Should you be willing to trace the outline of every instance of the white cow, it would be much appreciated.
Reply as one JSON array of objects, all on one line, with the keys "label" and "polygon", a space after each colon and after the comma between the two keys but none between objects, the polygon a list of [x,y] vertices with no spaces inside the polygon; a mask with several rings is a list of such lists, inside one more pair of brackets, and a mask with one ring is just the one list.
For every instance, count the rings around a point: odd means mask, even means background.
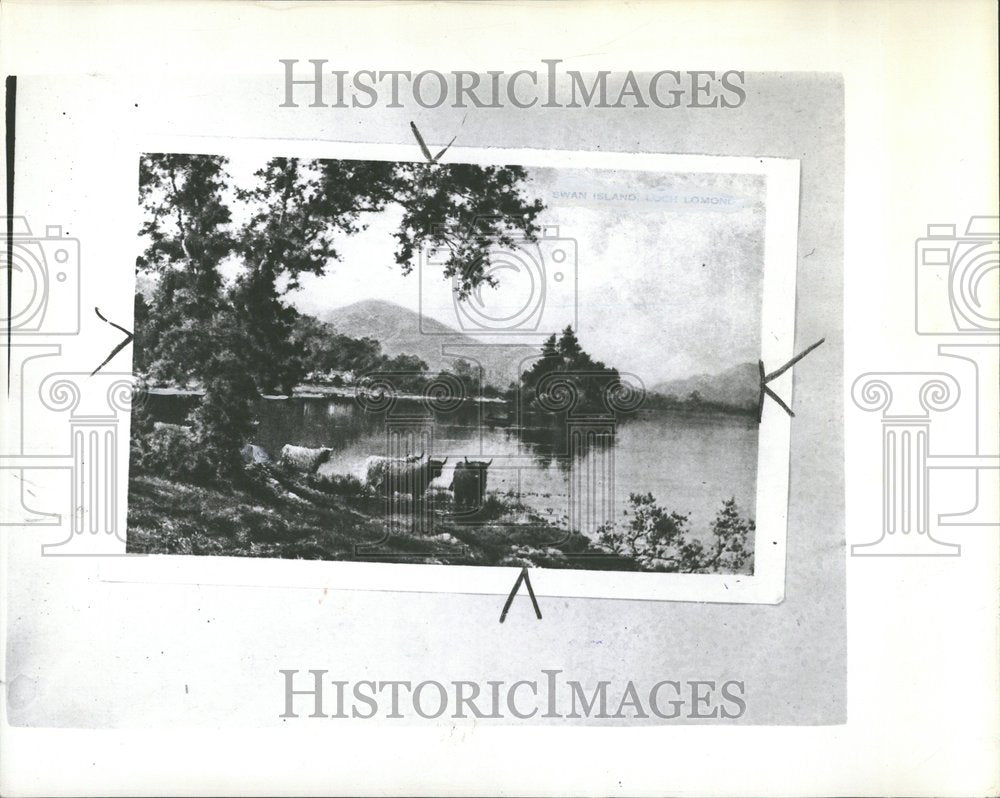
[{"label": "white cow", "polygon": [[281,451],[279,464],[292,469],[310,474],[315,473],[319,467],[329,459],[333,450],[327,447],[315,448],[297,446],[286,444]]},{"label": "white cow", "polygon": [[378,489],[384,484],[389,475],[410,464],[418,463],[424,459],[424,452],[418,455],[412,455],[401,458],[393,458],[377,455],[370,456],[365,460],[364,471],[365,482],[371,487]]}]

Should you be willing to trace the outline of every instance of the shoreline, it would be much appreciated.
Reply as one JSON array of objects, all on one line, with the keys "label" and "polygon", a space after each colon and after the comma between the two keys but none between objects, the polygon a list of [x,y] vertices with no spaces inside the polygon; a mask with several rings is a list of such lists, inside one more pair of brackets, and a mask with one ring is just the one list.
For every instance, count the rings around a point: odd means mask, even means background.
[{"label": "shoreline", "polygon": [[[659,394],[652,394],[654,407],[644,406],[632,411],[616,415],[616,420],[645,419],[666,415],[707,418],[718,417],[742,417],[756,420],[757,412],[756,407],[714,404],[709,402],[698,405],[682,403],[674,404],[662,404],[664,397]],[[295,388],[291,394],[262,394],[260,398],[269,401],[286,401],[296,399],[339,399],[357,401],[364,393],[355,388],[348,388],[305,384]],[[522,417],[526,420],[546,419],[547,423],[539,425],[518,425],[510,418],[487,417],[483,421],[488,426],[504,426],[513,428],[533,426],[544,427],[565,419],[566,414],[528,409]],[[196,398],[204,395],[204,389],[162,386],[146,388],[145,392],[151,396],[165,397]],[[460,401],[461,406],[489,406],[511,410],[515,404],[510,400],[499,397],[479,397],[463,397]],[[393,397],[394,401],[423,402],[429,398],[421,394],[399,393]],[[378,401],[383,394],[374,391],[366,394],[374,401]]]},{"label": "shoreline", "polygon": [[422,530],[408,513],[410,502],[402,501],[401,522],[386,523],[386,500],[369,495],[340,495],[298,482],[271,469],[252,469],[243,484],[199,485],[146,474],[130,475],[127,548],[130,553],[240,556],[345,561],[565,568],[630,571],[641,570],[636,562],[596,548],[588,537],[553,524],[509,497],[488,493],[486,519],[458,521],[445,511],[451,505],[437,497],[427,517],[431,529]]}]

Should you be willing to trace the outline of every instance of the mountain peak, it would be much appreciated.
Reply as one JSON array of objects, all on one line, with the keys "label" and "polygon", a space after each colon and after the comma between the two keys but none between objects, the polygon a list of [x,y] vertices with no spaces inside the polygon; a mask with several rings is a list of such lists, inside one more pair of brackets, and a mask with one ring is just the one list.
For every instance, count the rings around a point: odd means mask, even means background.
[{"label": "mountain peak", "polygon": [[456,357],[443,354],[444,350],[462,352],[462,347],[471,347],[461,356],[475,364],[477,360],[482,367],[487,382],[499,387],[505,387],[513,379],[517,379],[517,368],[523,360],[537,354],[537,349],[521,346],[487,347],[479,346],[476,339],[448,325],[392,302],[378,299],[364,299],[342,307],[332,309],[318,316],[320,320],[332,325],[338,333],[358,338],[367,337],[380,342],[384,353],[391,357],[401,354],[416,355],[426,362],[432,372],[454,367]]},{"label": "mountain peak", "polygon": [[682,379],[665,381],[653,386],[652,391],[666,396],[673,395],[683,400],[695,391],[706,401],[736,407],[755,407],[758,400],[759,384],[759,368],[757,363],[739,363],[717,374],[701,374]]},{"label": "mountain peak", "polygon": [[356,301],[347,305],[332,309],[330,313],[355,312],[365,311],[378,312],[397,312],[408,313],[416,316],[417,314],[401,305],[387,300],[369,298]]}]

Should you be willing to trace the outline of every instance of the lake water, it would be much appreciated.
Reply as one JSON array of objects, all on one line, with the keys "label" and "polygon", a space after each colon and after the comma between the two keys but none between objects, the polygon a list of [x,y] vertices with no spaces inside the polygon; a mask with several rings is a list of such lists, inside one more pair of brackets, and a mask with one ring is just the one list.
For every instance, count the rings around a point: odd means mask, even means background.
[{"label": "lake water", "polygon": [[[256,441],[276,460],[284,444],[334,448],[334,453],[319,474],[352,474],[363,480],[365,461],[370,455],[424,450],[436,458],[449,457],[443,473],[432,485],[444,489],[450,484],[455,463],[462,458],[494,460],[488,471],[487,491],[513,491],[524,505],[555,522],[572,525],[590,534],[603,518],[621,517],[630,493],[650,493],[667,509],[690,515],[692,534],[703,538],[723,501],[734,496],[743,516],[754,517],[758,428],[755,420],[747,417],[669,412],[619,421],[613,439],[602,435],[602,426],[581,422],[574,446],[564,426],[503,427],[480,423],[477,408],[463,408],[444,417],[416,419],[397,409],[387,425],[402,432],[402,438],[389,438],[385,413],[366,412],[352,398],[297,398],[260,400]],[[197,399],[159,396],[150,405],[156,418],[179,422]],[[409,437],[414,429],[424,432]]]}]

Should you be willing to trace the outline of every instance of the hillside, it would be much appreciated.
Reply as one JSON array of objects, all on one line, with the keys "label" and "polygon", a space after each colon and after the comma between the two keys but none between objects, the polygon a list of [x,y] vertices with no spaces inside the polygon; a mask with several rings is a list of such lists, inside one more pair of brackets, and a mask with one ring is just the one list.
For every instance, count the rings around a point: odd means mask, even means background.
[{"label": "hillside", "polygon": [[671,395],[683,400],[696,390],[704,401],[742,408],[753,408],[757,406],[759,387],[759,369],[757,363],[742,363],[718,374],[713,375],[702,374],[682,379],[663,382],[653,386],[652,391],[667,396]]},{"label": "hillside", "polygon": [[[355,337],[371,337],[381,344],[383,352],[391,357],[400,354],[416,355],[427,362],[432,372],[451,367],[455,358],[443,355],[441,351],[453,351],[478,344],[475,339],[433,319],[424,318],[422,331],[420,315],[394,303],[378,300],[364,300],[347,306],[331,310],[319,316],[321,320],[334,326],[339,333]],[[537,356],[538,349],[520,345],[504,346],[480,346],[462,353],[467,360],[478,359],[483,368],[487,383],[504,388],[516,377],[519,365],[523,360]]]}]

